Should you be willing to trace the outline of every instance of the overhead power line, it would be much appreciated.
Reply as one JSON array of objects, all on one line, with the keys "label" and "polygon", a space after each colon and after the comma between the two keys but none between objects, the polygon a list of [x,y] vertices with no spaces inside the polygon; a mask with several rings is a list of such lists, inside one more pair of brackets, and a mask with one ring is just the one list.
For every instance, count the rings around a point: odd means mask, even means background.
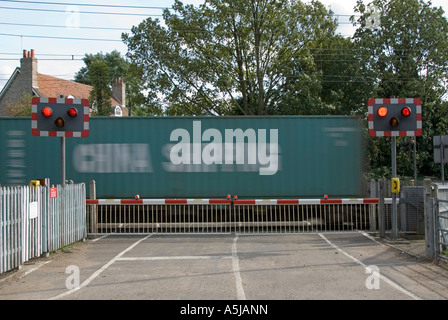
[{"label": "overhead power line", "polygon": [[[34,1],[22,0],[24,1],[16,0],[0,0],[0,2],[20,3],[25,4],[53,5],[70,6],[86,7],[109,8],[143,9],[154,10],[163,10],[167,9],[169,10],[173,10],[173,8],[157,6],[146,6],[124,5],[105,4],[73,3],[58,2],[42,1]],[[351,17],[351,14],[338,14],[332,13],[333,16],[342,17]]]},{"label": "overhead power line", "polygon": [[[75,58],[77,59],[61,58],[53,58],[49,59],[45,58],[40,58],[39,61],[83,61],[83,59]],[[0,58],[0,61],[17,61],[17,59]]]},{"label": "overhead power line", "polygon": [[12,34],[0,33],[0,36],[11,36],[15,37],[32,38],[45,38],[49,39],[70,40],[91,41],[96,41],[115,42],[122,42],[122,40],[113,39],[89,38],[66,37],[51,36],[37,35],[26,35]]},{"label": "overhead power line", "polygon": [[[84,57],[84,54],[70,54],[62,53],[64,54],[50,53],[41,53],[39,52],[38,56],[43,56],[62,57]],[[12,55],[21,57],[22,55],[22,53],[6,52],[0,52],[0,55]]]},{"label": "overhead power line", "polygon": [[[104,12],[94,11],[96,12],[88,11],[79,11],[80,14],[89,14],[106,15],[135,16],[158,17],[162,17],[164,16],[160,14],[136,13],[114,12]],[[63,13],[67,13],[67,11],[65,10],[51,9],[29,8],[7,7],[3,7],[3,5],[0,9],[15,10],[29,11],[40,12],[46,12]]]},{"label": "overhead power line", "polygon": [[[67,28],[67,26],[65,25],[56,25],[36,24],[16,23],[4,22],[0,22],[0,25],[18,26],[33,27],[37,27],[58,28]],[[123,31],[126,31],[130,28],[108,27],[104,27],[84,26],[80,26],[76,28],[82,29],[99,30]]]},{"label": "overhead power line", "polygon": [[[154,10],[175,10],[167,7],[145,6],[130,6],[122,5],[90,4],[67,3],[53,2],[24,1],[12,0],[0,0],[0,2],[8,2],[28,4],[58,5],[69,6],[86,7],[109,8],[117,8],[136,9],[143,10],[141,9]],[[91,11],[79,11],[80,14],[89,14],[112,15],[119,15],[140,16],[163,17],[163,14],[134,13],[124,12],[113,12]],[[18,10],[35,11],[51,12],[62,13],[66,13],[66,10],[50,9],[33,8],[15,7],[0,7],[0,9]],[[331,16],[334,17],[350,17],[353,15],[345,14],[338,14],[332,13]]]},{"label": "overhead power line", "polygon": [[56,5],[72,6],[91,7],[115,8],[141,9],[159,9],[157,10],[171,9],[166,7],[152,6],[145,6],[123,5],[104,4],[74,3],[63,3],[59,2],[39,1],[29,1],[9,0],[0,0],[0,2],[7,2],[20,3],[33,4]]}]

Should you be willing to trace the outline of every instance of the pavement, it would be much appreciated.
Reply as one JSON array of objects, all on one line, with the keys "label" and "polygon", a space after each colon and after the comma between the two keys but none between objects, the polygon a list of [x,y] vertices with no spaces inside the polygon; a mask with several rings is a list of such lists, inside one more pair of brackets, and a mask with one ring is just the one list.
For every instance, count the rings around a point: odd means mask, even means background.
[{"label": "pavement", "polygon": [[[325,233],[321,234],[280,235],[169,235],[109,236],[76,243],[48,256],[29,261],[19,270],[0,275],[0,300],[173,300],[184,301],[174,311],[189,311],[187,301],[220,300],[224,301],[249,300],[244,302],[273,300],[448,300],[448,267],[444,264],[436,264],[426,257],[425,239],[414,237],[392,241],[364,233]],[[381,274],[381,288],[375,289],[375,275],[370,268],[378,266]],[[78,287],[72,288],[76,276],[80,276]],[[214,307],[226,308],[215,303]]]},{"label": "pavement", "polygon": [[384,240],[384,243],[401,251],[405,253],[416,257],[420,259],[428,259],[426,256],[426,244],[425,240],[409,240],[401,242],[397,242]]},{"label": "pavement", "polygon": [[432,259],[427,256],[426,247],[426,242],[424,236],[408,235],[402,235],[399,239],[393,240],[387,236],[381,239],[377,238],[378,241],[399,251],[403,253],[407,254],[420,260],[431,261],[436,259]]}]

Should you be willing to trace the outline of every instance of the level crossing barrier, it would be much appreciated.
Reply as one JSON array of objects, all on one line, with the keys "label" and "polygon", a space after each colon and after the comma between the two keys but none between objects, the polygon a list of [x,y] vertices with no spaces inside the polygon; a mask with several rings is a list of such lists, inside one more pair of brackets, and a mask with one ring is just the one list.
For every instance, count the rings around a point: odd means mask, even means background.
[{"label": "level crossing barrier", "polygon": [[232,198],[229,196],[224,199],[98,199],[86,200],[87,208],[87,232],[91,235],[109,234],[186,233],[238,233],[242,234],[297,233],[337,231],[370,230],[378,216],[379,200],[375,198],[337,199],[263,199],[257,200]]}]

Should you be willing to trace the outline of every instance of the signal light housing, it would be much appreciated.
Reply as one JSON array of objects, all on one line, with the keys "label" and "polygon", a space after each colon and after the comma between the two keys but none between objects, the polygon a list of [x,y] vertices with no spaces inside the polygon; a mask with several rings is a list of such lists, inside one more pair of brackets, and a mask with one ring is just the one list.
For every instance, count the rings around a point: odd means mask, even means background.
[{"label": "signal light housing", "polygon": [[368,105],[368,114],[369,136],[422,136],[422,113],[421,100],[417,98],[392,98],[390,99],[370,99]]},{"label": "signal light housing", "polygon": [[89,137],[89,101],[85,99],[44,98],[34,97],[32,100],[32,134],[35,136],[73,137]]}]

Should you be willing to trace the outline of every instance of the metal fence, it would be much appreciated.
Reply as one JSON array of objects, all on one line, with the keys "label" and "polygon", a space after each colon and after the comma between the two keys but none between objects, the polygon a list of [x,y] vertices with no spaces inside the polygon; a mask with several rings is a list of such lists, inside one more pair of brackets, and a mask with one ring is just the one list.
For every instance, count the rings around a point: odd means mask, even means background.
[{"label": "metal fence", "polygon": [[233,232],[242,234],[251,233],[300,233],[330,231],[341,231],[368,230],[376,225],[378,214],[378,199],[353,199],[255,200],[205,199],[141,199],[135,200],[123,199],[113,200],[87,200],[87,231],[89,235],[110,234],[161,233],[229,233]]},{"label": "metal fence", "polygon": [[72,185],[52,187],[39,186],[0,187],[0,274],[18,267],[25,262],[46,252],[54,251],[86,237],[85,184],[80,184]]}]

